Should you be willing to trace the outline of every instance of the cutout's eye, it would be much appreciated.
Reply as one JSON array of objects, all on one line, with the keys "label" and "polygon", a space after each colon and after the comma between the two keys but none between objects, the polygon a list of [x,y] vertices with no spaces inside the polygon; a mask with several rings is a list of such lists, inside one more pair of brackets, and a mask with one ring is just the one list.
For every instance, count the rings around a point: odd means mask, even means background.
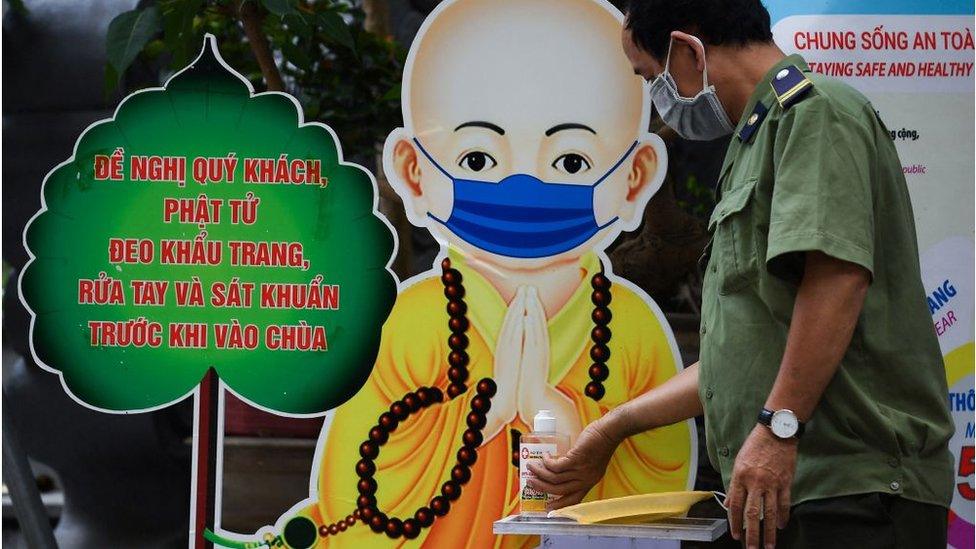
[{"label": "cutout's eye", "polygon": [[580,172],[589,170],[591,166],[588,160],[579,154],[573,153],[567,153],[559,157],[552,163],[552,167],[559,171],[571,174],[575,174]]},{"label": "cutout's eye", "polygon": [[474,151],[466,153],[458,162],[458,165],[463,168],[475,172],[479,172],[493,167],[497,165],[497,161],[493,157],[486,153],[481,151]]}]

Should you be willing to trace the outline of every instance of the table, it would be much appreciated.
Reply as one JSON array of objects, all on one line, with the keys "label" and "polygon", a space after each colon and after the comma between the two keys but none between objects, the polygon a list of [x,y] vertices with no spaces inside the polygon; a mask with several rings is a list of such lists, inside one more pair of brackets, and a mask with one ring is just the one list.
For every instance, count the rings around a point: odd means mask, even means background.
[{"label": "table", "polygon": [[[494,534],[543,535],[542,547],[597,547],[604,549],[615,547],[638,547],[642,548],[675,547],[681,540],[714,542],[728,530],[726,519],[676,517],[659,521],[627,524],[581,524],[571,519],[512,515],[493,523]],[[648,540],[643,543],[629,540]]]}]

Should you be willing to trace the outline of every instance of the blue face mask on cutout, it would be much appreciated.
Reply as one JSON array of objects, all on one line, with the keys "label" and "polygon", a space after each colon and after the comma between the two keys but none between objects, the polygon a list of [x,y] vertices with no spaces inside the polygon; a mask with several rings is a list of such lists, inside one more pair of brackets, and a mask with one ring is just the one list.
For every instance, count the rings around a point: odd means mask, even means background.
[{"label": "blue face mask on cutout", "polygon": [[601,226],[596,222],[594,210],[594,189],[621,166],[638,145],[635,141],[620,160],[592,185],[543,182],[530,174],[512,174],[496,182],[456,178],[442,168],[415,138],[415,142],[426,157],[447,177],[453,181],[454,203],[450,216],[446,221],[428,213],[431,218],[442,224],[466,242],[478,248],[497,255],[516,258],[536,258],[553,256],[570,250],[584,243],[601,230],[618,220],[617,216]]}]

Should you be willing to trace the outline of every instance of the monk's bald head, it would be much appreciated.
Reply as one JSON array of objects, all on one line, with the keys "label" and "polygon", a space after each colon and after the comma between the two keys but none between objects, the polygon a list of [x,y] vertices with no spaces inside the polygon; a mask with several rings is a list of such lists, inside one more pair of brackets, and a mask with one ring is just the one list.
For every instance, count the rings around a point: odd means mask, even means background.
[{"label": "monk's bald head", "polygon": [[[438,238],[466,254],[499,265],[516,265],[520,268],[543,268],[547,263],[575,259],[587,250],[610,241],[620,230],[635,230],[647,200],[660,186],[666,164],[663,142],[644,128],[650,103],[643,80],[634,72],[621,47],[622,16],[604,0],[448,0],[430,15],[412,46],[404,76],[402,101],[405,127],[392,131],[384,148],[384,170],[392,186],[403,199],[411,222],[429,228]],[[447,226],[455,205],[454,181],[499,182],[514,174],[530,175],[542,182],[593,187],[593,219],[601,228],[581,245],[545,258],[521,258],[485,250]],[[529,186],[507,187],[509,193],[533,192]],[[511,230],[507,227],[490,226],[487,231]],[[560,187],[543,187],[558,193]],[[480,217],[478,223],[491,223]]]},{"label": "monk's bald head", "polygon": [[421,33],[411,55],[412,66],[405,87],[404,115],[407,129],[422,138],[433,132],[453,131],[459,124],[472,121],[486,121],[505,131],[537,133],[563,123],[578,123],[632,140],[637,134],[641,123],[642,85],[620,48],[621,23],[619,16],[592,0],[456,0],[441,10]]}]

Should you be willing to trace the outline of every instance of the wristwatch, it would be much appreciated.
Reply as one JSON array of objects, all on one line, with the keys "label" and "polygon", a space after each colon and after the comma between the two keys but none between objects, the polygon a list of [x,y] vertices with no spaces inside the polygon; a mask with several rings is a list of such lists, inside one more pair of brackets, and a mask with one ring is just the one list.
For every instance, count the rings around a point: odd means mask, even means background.
[{"label": "wristwatch", "polygon": [[769,427],[773,434],[781,439],[798,438],[804,433],[805,424],[799,421],[794,412],[788,409],[784,409],[773,411],[763,407],[758,416],[758,423]]}]

